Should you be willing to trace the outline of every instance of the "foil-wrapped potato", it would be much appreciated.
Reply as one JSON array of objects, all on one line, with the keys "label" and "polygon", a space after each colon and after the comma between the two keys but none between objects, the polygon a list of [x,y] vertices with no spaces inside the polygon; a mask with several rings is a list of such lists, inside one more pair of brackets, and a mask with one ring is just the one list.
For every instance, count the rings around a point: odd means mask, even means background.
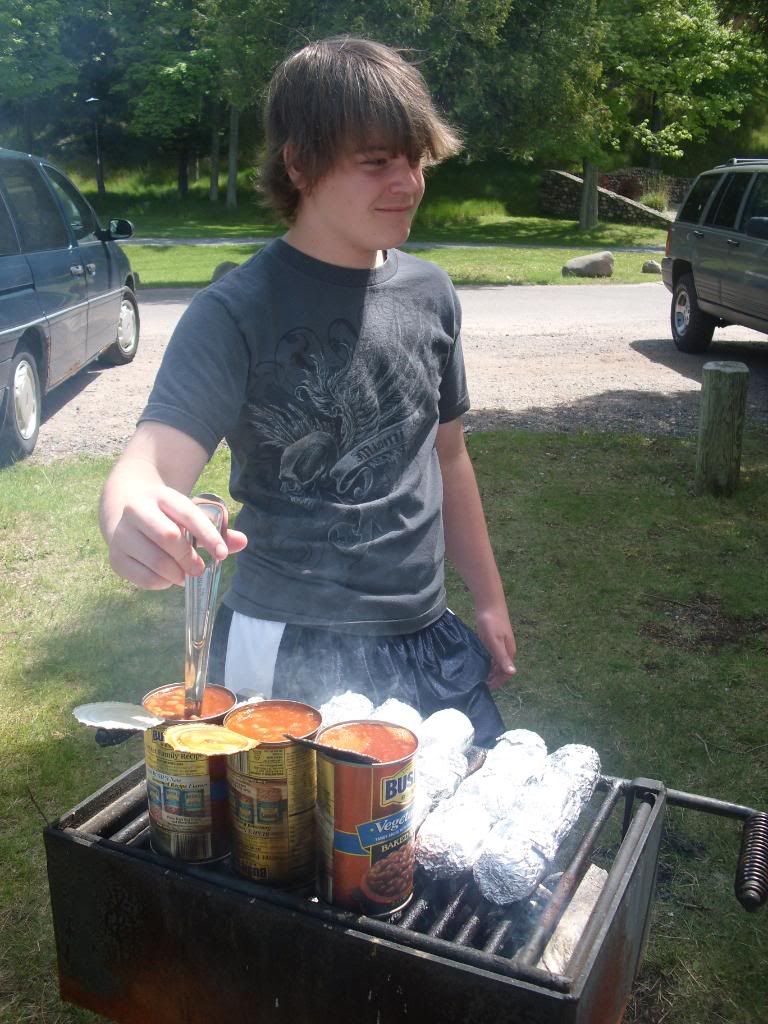
[{"label": "foil-wrapped potato", "polygon": [[474,738],[474,728],[469,718],[457,709],[449,708],[434,713],[425,719],[417,731],[421,748],[435,744],[449,747],[461,753],[466,753],[472,745]]},{"label": "foil-wrapped potato", "polygon": [[419,728],[422,722],[422,718],[419,712],[411,706],[395,698],[391,698],[386,700],[372,711],[369,717],[374,720],[389,722],[409,729],[418,735]]},{"label": "foil-wrapped potato", "polygon": [[600,775],[600,757],[594,749],[580,744],[569,744],[549,755],[541,779],[525,787],[517,806],[510,815],[496,822],[487,838],[474,866],[475,881],[484,897],[492,902],[503,905],[528,897],[545,874],[562,841],[574,826],[591,798]]},{"label": "foil-wrapped potato", "polygon": [[363,694],[349,690],[333,696],[318,709],[322,717],[323,727],[346,721],[365,719],[370,716],[374,706],[371,700]]},{"label": "foil-wrapped potato", "polygon": [[416,860],[432,879],[449,879],[465,873],[471,869],[493,824],[487,812],[474,801],[464,802],[455,797],[441,803],[436,810],[430,813],[417,833],[416,844]]}]

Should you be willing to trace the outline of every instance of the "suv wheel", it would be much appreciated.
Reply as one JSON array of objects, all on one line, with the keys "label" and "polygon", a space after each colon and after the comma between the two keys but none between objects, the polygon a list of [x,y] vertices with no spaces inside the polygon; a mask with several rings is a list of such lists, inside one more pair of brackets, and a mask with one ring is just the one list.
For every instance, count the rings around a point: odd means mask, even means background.
[{"label": "suv wheel", "polygon": [[685,353],[700,353],[706,351],[710,344],[716,323],[715,318],[701,311],[699,307],[692,275],[688,273],[681,276],[674,287],[671,309],[671,326],[673,339],[677,348]]},{"label": "suv wheel", "polygon": [[9,388],[6,403],[5,419],[0,435],[0,462],[6,463],[15,461],[31,454],[37,442],[41,418],[41,390],[37,364],[34,356],[25,349],[21,349],[14,356],[11,363]]},{"label": "suv wheel", "polygon": [[109,365],[124,365],[130,363],[135,357],[139,342],[139,313],[136,298],[130,289],[124,287],[121,303],[116,339],[114,343],[101,354],[101,361]]}]

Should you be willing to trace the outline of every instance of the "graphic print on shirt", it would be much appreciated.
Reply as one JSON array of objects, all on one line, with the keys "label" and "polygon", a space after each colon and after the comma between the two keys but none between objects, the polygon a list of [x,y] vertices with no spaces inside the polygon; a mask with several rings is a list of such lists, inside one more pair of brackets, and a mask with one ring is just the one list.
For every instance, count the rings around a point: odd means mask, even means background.
[{"label": "graphic print on shirt", "polygon": [[[368,343],[366,333],[347,320],[333,320],[324,338],[309,328],[297,327],[281,335],[271,359],[253,368],[249,393],[249,470],[271,491],[279,490],[281,500],[320,519],[314,523],[336,550],[361,557],[369,543],[391,526],[379,512],[378,517],[358,506],[389,495],[423,443],[431,420],[428,411],[429,401],[436,402],[436,390],[424,361],[424,326],[419,322],[409,322],[406,331],[392,307],[373,309],[369,303],[365,316],[385,317],[391,328],[385,345]],[[319,555],[303,542],[281,555],[295,562],[314,562]]]}]

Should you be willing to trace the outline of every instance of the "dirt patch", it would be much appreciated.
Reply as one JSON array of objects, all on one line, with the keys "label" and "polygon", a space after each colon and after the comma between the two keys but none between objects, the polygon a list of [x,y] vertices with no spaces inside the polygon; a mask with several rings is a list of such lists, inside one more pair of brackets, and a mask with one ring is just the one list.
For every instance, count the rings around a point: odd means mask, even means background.
[{"label": "dirt patch", "polygon": [[730,616],[723,611],[722,603],[718,598],[703,595],[692,598],[688,603],[659,598],[649,602],[653,610],[660,618],[643,623],[640,628],[640,633],[664,645],[690,651],[705,647],[716,649],[730,645],[734,645],[768,632],[768,618]]}]

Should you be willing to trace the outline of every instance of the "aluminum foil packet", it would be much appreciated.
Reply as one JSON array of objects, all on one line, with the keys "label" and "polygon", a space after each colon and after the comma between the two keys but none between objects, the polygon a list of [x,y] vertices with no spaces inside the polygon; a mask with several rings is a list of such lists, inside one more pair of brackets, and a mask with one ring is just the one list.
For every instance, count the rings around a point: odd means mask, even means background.
[{"label": "aluminum foil packet", "polygon": [[474,738],[474,728],[469,718],[457,709],[447,708],[434,713],[423,721],[418,731],[420,747],[425,747],[435,744],[453,749],[465,755],[472,745]]},{"label": "aluminum foil packet", "polygon": [[571,743],[549,755],[541,779],[524,787],[521,798],[512,813],[495,824],[474,866],[474,878],[484,897],[494,903],[503,904],[526,898],[544,875],[563,840],[574,826],[591,798],[600,775],[600,759],[594,748]]},{"label": "aluminum foil packet", "polygon": [[413,707],[395,698],[391,698],[386,700],[372,711],[369,717],[374,720],[389,722],[411,730],[418,735],[422,720],[420,713]]},{"label": "aluminum foil packet", "polygon": [[369,717],[374,707],[373,703],[367,696],[350,690],[333,696],[318,709],[322,717],[323,727],[346,721],[364,719]]},{"label": "aluminum foil packet", "polygon": [[416,860],[432,879],[450,879],[470,871],[494,823],[486,811],[474,802],[463,802],[454,797],[443,802],[426,818],[416,837]]},{"label": "aluminum foil packet", "polygon": [[540,779],[547,762],[547,749],[544,740],[537,734],[528,730],[512,730],[501,737],[495,747],[490,750],[482,767],[461,784],[457,794],[464,799],[473,799],[479,802],[496,822],[512,815],[522,799],[529,784]]},{"label": "aluminum foil packet", "polygon": [[453,796],[467,774],[468,764],[466,756],[451,749],[433,745],[417,752],[415,763],[417,792],[423,793],[429,803],[430,809],[440,802]]}]

